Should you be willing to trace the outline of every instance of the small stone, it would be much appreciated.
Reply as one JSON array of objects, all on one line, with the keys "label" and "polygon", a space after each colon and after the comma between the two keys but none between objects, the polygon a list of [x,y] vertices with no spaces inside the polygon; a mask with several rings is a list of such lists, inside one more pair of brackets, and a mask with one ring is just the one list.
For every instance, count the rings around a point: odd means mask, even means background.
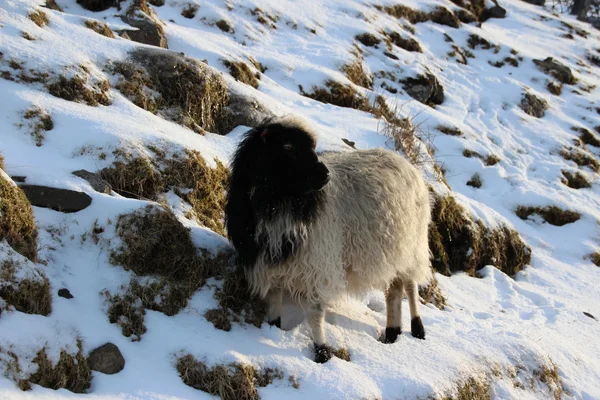
[{"label": "small stone", "polygon": [[595,316],[589,313],[584,311],[583,314],[588,317],[593,319],[596,320]]},{"label": "small stone", "polygon": [[90,369],[110,375],[120,372],[125,367],[125,361],[118,347],[111,343],[107,343],[91,352],[87,360]]},{"label": "small stone", "polygon": [[355,148],[355,142],[353,141],[347,140],[349,139],[342,138],[342,141],[349,146],[353,148]]},{"label": "small stone", "polygon": [[58,296],[61,297],[68,299],[71,299],[75,297],[70,293],[70,291],[69,290],[65,288],[62,288],[58,290]]}]

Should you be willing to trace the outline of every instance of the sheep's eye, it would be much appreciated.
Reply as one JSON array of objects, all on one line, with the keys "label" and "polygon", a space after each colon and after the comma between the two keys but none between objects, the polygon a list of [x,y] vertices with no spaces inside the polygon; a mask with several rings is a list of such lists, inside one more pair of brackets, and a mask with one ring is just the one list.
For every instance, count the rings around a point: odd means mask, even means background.
[{"label": "sheep's eye", "polygon": [[287,143],[283,145],[283,149],[287,151],[292,150],[293,148],[292,144],[288,143]]}]

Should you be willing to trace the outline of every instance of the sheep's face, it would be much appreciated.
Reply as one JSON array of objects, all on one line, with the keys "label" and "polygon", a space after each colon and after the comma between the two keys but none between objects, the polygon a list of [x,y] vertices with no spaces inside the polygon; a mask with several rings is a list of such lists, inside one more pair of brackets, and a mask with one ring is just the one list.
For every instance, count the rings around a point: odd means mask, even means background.
[{"label": "sheep's face", "polygon": [[269,175],[276,179],[274,183],[285,195],[302,195],[323,189],[329,181],[329,169],[319,160],[315,150],[316,144],[315,140],[311,135],[300,129],[275,124],[270,126],[268,130],[260,133],[263,142],[266,158],[266,168],[270,168]]}]

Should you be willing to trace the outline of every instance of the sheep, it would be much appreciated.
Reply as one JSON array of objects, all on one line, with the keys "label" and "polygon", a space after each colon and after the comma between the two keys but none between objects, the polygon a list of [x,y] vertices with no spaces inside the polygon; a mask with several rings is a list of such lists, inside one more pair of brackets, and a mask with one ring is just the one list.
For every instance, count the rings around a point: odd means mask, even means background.
[{"label": "sheep", "polygon": [[393,344],[401,333],[401,306],[404,289],[407,293],[410,311],[412,336],[425,339],[425,332],[419,313],[418,285],[431,279],[428,233],[431,210],[429,192],[418,170],[398,154],[382,149],[362,150],[316,155],[316,135],[309,125],[296,117],[280,117],[268,121],[246,133],[233,157],[225,208],[225,221],[229,239],[236,250],[252,290],[268,301],[267,318],[270,325],[281,327],[282,291],[288,291],[294,300],[307,302],[306,312],[308,323],[312,331],[316,362],[323,363],[331,358],[331,349],[326,345],[324,319],[326,305],[343,293],[360,294],[373,289],[386,290],[387,319],[384,342]]}]

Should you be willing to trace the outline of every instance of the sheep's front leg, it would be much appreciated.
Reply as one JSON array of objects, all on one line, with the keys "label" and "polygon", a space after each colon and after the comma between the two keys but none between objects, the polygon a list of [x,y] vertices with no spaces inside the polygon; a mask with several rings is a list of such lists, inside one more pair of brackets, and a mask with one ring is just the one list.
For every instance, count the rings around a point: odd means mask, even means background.
[{"label": "sheep's front leg", "polygon": [[399,335],[401,334],[401,314],[403,291],[403,281],[396,277],[392,282],[386,293],[386,305],[387,317],[384,343],[394,343]]},{"label": "sheep's front leg", "polygon": [[421,339],[425,339],[425,332],[420,315],[419,310],[419,300],[418,287],[415,281],[409,281],[404,283],[404,287],[407,293],[409,303],[411,318],[411,330],[412,336]]},{"label": "sheep's front leg", "polygon": [[268,306],[267,317],[269,325],[274,326],[281,329],[281,320],[282,298],[282,289],[273,289],[268,292],[267,298],[267,302]]},{"label": "sheep's front leg", "polygon": [[332,357],[331,350],[325,343],[325,332],[324,328],[325,322],[325,310],[321,304],[317,303],[318,304],[311,304],[308,309],[307,314],[309,326],[312,330],[315,352],[315,362],[320,363],[325,363]]}]

